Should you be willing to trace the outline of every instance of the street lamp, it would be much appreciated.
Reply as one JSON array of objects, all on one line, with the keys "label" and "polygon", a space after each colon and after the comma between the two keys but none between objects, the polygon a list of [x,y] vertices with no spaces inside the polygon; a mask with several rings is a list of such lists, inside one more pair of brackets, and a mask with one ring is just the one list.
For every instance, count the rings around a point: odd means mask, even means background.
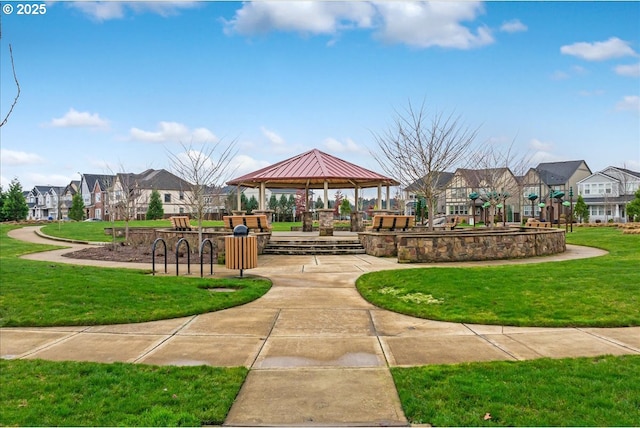
[{"label": "street lamp", "polygon": [[560,217],[561,207],[560,209],[561,199],[564,197],[565,193],[560,191],[556,191],[552,193],[553,197],[557,200],[558,206],[558,228],[560,228]]},{"label": "street lamp", "polygon": [[535,214],[534,203],[538,198],[538,195],[534,193],[530,193],[528,196],[528,198],[531,202],[531,218],[535,218]]},{"label": "street lamp", "polygon": [[571,186],[569,190],[570,202],[570,231],[573,232],[573,190]]},{"label": "street lamp", "polygon": [[546,204],[544,202],[540,202],[538,205],[540,209],[540,220],[542,223],[543,219],[543,209],[545,208]]}]

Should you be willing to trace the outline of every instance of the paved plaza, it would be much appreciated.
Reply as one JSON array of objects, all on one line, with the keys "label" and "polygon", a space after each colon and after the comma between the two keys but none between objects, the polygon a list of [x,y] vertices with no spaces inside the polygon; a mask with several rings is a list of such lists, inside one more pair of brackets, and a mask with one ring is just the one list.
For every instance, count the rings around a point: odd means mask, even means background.
[{"label": "paved plaza", "polygon": [[[2,358],[120,362],[165,365],[245,366],[251,370],[226,420],[226,425],[245,426],[291,425],[407,425],[388,367],[498,360],[515,361],[546,357],[557,358],[604,355],[640,354],[640,328],[529,328],[475,325],[432,321],[402,315],[379,309],[362,299],[355,287],[355,281],[362,273],[390,269],[409,269],[425,265],[398,265],[395,260],[364,255],[344,256],[265,256],[259,256],[258,267],[244,273],[269,278],[274,286],[262,298],[240,307],[189,317],[137,324],[84,327],[0,328],[0,351]],[[62,253],[82,248],[83,244],[70,244],[68,249],[28,255],[30,259],[111,267],[151,268],[149,264],[119,263],[63,258]],[[601,250],[570,246],[564,254],[537,259],[459,264],[465,266],[510,263],[538,263],[603,255]],[[51,242],[35,234],[36,228],[28,227],[12,231],[9,236],[32,242]],[[214,277],[235,276],[239,273],[215,266]]]}]

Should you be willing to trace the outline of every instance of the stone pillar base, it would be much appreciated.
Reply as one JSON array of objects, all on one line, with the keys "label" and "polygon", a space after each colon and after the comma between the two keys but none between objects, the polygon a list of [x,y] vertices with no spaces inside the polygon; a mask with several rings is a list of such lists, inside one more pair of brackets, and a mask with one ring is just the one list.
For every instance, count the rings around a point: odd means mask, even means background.
[{"label": "stone pillar base", "polygon": [[313,230],[313,213],[308,211],[304,211],[302,217],[303,223],[302,227],[302,231],[305,232],[312,232]]},{"label": "stone pillar base", "polygon": [[363,213],[361,212],[352,212],[351,215],[351,229],[349,229],[353,232],[359,232],[364,231],[363,220]]},{"label": "stone pillar base", "polygon": [[393,211],[389,210],[382,209],[378,209],[376,210],[372,210],[372,216],[379,215],[389,215],[393,214]]},{"label": "stone pillar base", "polygon": [[319,214],[319,232],[320,236],[333,236],[334,228],[334,209],[321,209],[317,210]]},{"label": "stone pillar base", "polygon": [[274,210],[253,210],[253,213],[257,215],[265,215],[267,219],[267,223],[269,228],[271,228],[272,221],[273,215]]},{"label": "stone pillar base", "polygon": [[244,210],[232,210],[232,214],[238,216],[242,216],[246,214],[246,211]]}]

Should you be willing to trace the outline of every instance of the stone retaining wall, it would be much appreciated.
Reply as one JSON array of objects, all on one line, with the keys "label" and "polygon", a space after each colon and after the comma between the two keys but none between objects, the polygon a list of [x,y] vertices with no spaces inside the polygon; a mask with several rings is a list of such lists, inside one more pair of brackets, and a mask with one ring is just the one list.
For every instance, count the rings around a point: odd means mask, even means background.
[{"label": "stone retaining wall", "polygon": [[[189,242],[190,249],[193,254],[198,254],[198,231],[177,231],[170,229],[142,228],[138,228],[129,230],[129,242],[133,245],[148,246],[150,249],[154,241],[158,238],[164,239],[167,245],[167,251],[175,251],[176,245],[179,239],[184,238]],[[222,228],[209,228],[203,231],[203,240],[207,238],[212,242],[214,259],[218,260],[224,255],[225,249],[224,237],[232,235],[232,233]],[[258,232],[250,234],[257,236],[258,248],[258,254],[262,254],[264,248],[269,241],[272,232]],[[205,252],[208,252],[209,245],[205,244]]]},{"label": "stone retaining wall", "polygon": [[490,230],[465,230],[430,232],[367,232],[359,233],[359,238],[364,247],[367,254],[379,257],[397,257],[399,263],[417,263],[490,260],[532,257],[561,253],[566,250],[565,235],[564,229],[539,229],[527,228],[511,229],[507,228]]}]

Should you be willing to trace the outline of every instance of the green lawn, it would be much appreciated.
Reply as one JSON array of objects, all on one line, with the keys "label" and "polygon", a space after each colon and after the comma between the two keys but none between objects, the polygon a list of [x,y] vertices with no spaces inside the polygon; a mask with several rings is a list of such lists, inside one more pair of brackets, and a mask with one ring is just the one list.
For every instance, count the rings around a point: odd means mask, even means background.
[{"label": "green lawn", "polygon": [[552,360],[544,359],[520,362],[492,362],[391,369],[405,414],[411,423],[438,426],[637,426],[640,422],[640,356],[624,356],[620,357],[604,356],[605,357]]},{"label": "green lawn", "polygon": [[[104,229],[109,228],[113,225],[117,228],[121,228],[125,227],[125,221],[117,221],[113,223],[105,221],[99,221],[97,222],[54,222],[44,225],[42,229],[43,233],[52,236],[82,241],[101,242],[112,242],[112,235],[106,235]],[[129,221],[129,227],[149,227],[168,228],[172,225],[169,220],[157,220],[149,221],[145,220],[143,221]],[[292,226],[302,226],[302,222],[274,222],[272,225],[272,231],[290,231]],[[223,227],[224,223],[221,221],[204,221],[202,227]],[[196,227],[196,222],[192,220],[191,224]],[[122,240],[122,238],[117,238],[117,240]]]},{"label": "green lawn", "polygon": [[522,326],[594,326],[607,327],[640,325],[640,235],[626,235],[616,228],[576,228],[567,238],[566,242],[603,248],[611,252],[606,256],[588,259],[528,265],[458,268],[424,268],[368,273],[358,278],[357,287],[365,299],[380,307],[401,313],[428,319],[469,323]]},{"label": "green lawn", "polygon": [[[195,277],[151,276],[149,271],[125,269],[110,269],[24,260],[17,257],[22,254],[50,249],[54,247],[25,243],[7,237],[7,232],[12,226],[0,225],[0,263],[2,278],[0,290],[0,326],[38,326],[93,325],[140,322],[179,317],[214,311],[239,305],[255,300],[266,293],[272,284],[269,280],[257,278],[231,279],[212,279]],[[235,292],[224,293],[210,292],[209,287],[235,288]]]},{"label": "green lawn", "polygon": [[50,362],[39,360],[0,360],[0,425],[29,426],[193,426],[222,424],[248,372],[247,368],[181,367],[163,367],[117,363],[107,364],[68,362]]}]

